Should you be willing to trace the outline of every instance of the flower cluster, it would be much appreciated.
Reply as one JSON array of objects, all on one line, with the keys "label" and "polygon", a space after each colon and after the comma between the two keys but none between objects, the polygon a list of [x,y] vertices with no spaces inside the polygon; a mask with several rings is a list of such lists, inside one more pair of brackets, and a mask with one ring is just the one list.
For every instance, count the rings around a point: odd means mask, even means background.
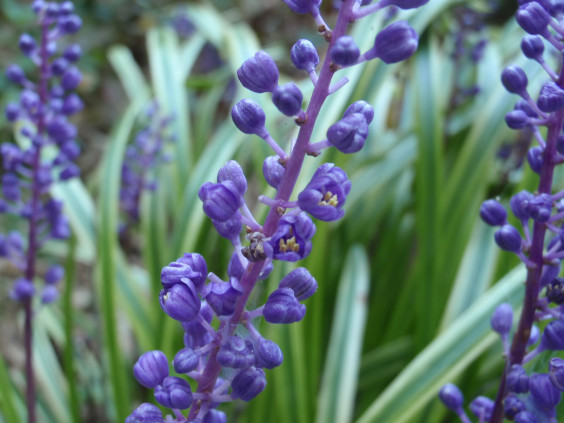
[{"label": "flower cluster", "polygon": [[[264,224],[258,223],[246,203],[247,181],[241,166],[236,161],[229,161],[219,170],[216,182],[207,182],[198,190],[204,212],[211,220],[218,233],[233,244],[234,250],[228,268],[226,281],[208,270],[206,260],[196,252],[187,254],[162,269],[160,303],[165,313],[181,323],[184,333],[184,348],[177,353],[172,362],[174,370],[179,376],[186,375],[199,385],[194,393],[184,377],[169,376],[168,358],[161,351],[151,351],[142,355],[135,365],[134,374],[140,383],[154,390],[155,399],[161,405],[173,411],[166,421],[226,422],[227,416],[215,408],[222,402],[238,399],[249,401],[266,388],[265,370],[280,366],[284,357],[277,344],[261,336],[255,324],[262,319],[273,324],[288,324],[302,320],[306,313],[305,301],[316,292],[317,282],[305,267],[297,267],[282,278],[265,303],[252,310],[247,310],[247,301],[258,281],[267,278],[277,261],[298,262],[309,255],[316,230],[313,220],[335,221],[343,217],[346,200],[352,186],[345,171],[331,163],[321,164],[305,187],[291,200],[305,155],[318,156],[323,149],[334,147],[346,154],[357,152],[363,148],[374,113],[373,107],[364,101],[356,101],[347,108],[342,118],[327,129],[326,138],[313,143],[311,138],[318,114],[326,98],[346,83],[346,77],[331,85],[332,76],[339,70],[374,58],[388,64],[408,59],[418,47],[418,36],[406,21],[397,21],[382,29],[375,38],[373,47],[361,54],[352,37],[345,35],[348,25],[389,5],[406,9],[419,7],[427,1],[382,0],[372,5],[365,1],[346,0],[341,3],[335,28],[331,30],[320,15],[320,0],[284,0],[295,13],[311,14],[318,25],[319,31],[329,43],[328,53],[319,70],[320,60],[317,50],[310,41],[301,39],[291,48],[290,57],[296,68],[307,72],[315,88],[306,110],[303,109],[303,94],[294,82],[279,84],[279,68],[267,52],[260,51],[244,62],[236,74],[244,87],[256,93],[270,93],[273,104],[284,116],[293,117],[300,130],[288,153],[266,129],[266,116],[259,103],[245,98],[233,106],[231,114],[235,126],[243,133],[260,137],[272,148],[273,154],[264,160],[263,171],[266,182],[277,190],[275,197],[259,196],[259,201],[270,209]],[[145,402],[126,419],[128,423],[165,421],[158,407]],[[187,417],[180,411],[190,408]],[[240,239],[244,229],[246,242]]]},{"label": "flower cluster", "polygon": [[140,204],[141,196],[144,190],[154,190],[157,186],[156,179],[150,174],[158,165],[169,161],[171,159],[163,151],[164,144],[172,139],[167,133],[168,126],[172,120],[172,116],[162,116],[157,102],[153,101],[145,111],[146,124],[136,135],[132,144],[128,146],[122,168],[120,195],[120,208],[126,216],[129,223],[133,224],[139,222]]},{"label": "flower cluster", "polygon": [[[496,423],[505,418],[523,423],[556,422],[556,407],[561,399],[563,388],[561,377],[563,360],[552,358],[547,373],[534,373],[529,376],[522,366],[542,352],[564,350],[563,279],[558,277],[563,257],[563,192],[553,193],[553,176],[557,165],[564,162],[564,94],[563,69],[558,73],[550,67],[544,59],[545,46],[554,47],[562,61],[564,26],[561,25],[561,6],[543,1],[521,2],[516,14],[517,21],[527,34],[521,40],[521,50],[526,57],[539,63],[551,79],[542,85],[536,102],[527,91],[528,77],[519,66],[509,66],[502,71],[501,81],[506,90],[521,97],[505,118],[507,125],[513,129],[529,128],[538,144],[528,149],[527,160],[531,169],[539,175],[538,189],[534,193],[522,191],[514,195],[509,202],[510,209],[520,223],[521,231],[509,222],[505,207],[498,200],[490,199],[481,204],[480,214],[485,223],[498,228],[495,233],[495,241],[501,249],[516,254],[528,268],[522,313],[510,344],[508,336],[513,326],[513,312],[509,304],[502,304],[495,311],[491,321],[492,328],[501,335],[507,363],[495,401],[479,396],[469,407],[481,420]],[[448,384],[441,390],[440,397],[447,406],[458,414],[462,422],[470,422],[462,407],[462,395],[454,385]],[[533,322],[536,321],[548,321],[541,335]],[[547,132],[538,129],[544,126]]]}]

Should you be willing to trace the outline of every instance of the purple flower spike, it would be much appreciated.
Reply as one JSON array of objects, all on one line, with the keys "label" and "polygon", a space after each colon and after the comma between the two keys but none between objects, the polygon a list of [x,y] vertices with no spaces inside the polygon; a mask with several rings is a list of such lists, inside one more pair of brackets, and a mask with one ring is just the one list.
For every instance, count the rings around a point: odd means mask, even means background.
[{"label": "purple flower spike", "polygon": [[344,67],[352,65],[356,63],[360,55],[360,51],[353,38],[353,37],[345,35],[338,38],[335,42],[332,48],[329,53],[332,61],[336,64]]},{"label": "purple flower spike", "polygon": [[255,134],[261,137],[265,137],[268,133],[265,128],[265,122],[266,118],[263,110],[255,101],[248,99],[244,99],[236,103],[231,112],[232,119],[237,128],[242,132],[246,134]]},{"label": "purple flower spike", "polygon": [[279,346],[275,342],[268,340],[264,338],[260,338],[257,342],[255,346],[255,350],[256,360],[255,366],[263,368],[272,369],[282,364],[283,360],[283,354]]},{"label": "purple flower spike", "polygon": [[158,350],[148,351],[141,355],[135,364],[133,369],[135,377],[139,383],[148,388],[153,388],[162,383],[165,378],[169,375],[168,359],[164,353]]},{"label": "purple flower spike", "polygon": [[528,411],[520,411],[515,417],[515,423],[539,423],[538,419],[535,416],[535,415]]},{"label": "purple flower spike", "polygon": [[300,14],[312,13],[313,15],[318,10],[322,0],[283,0],[290,8],[293,12]]},{"label": "purple flower spike", "polygon": [[263,174],[267,183],[274,188],[277,188],[284,175],[285,171],[285,167],[281,164],[278,156],[268,156],[263,163]]},{"label": "purple flower spike", "polygon": [[125,423],[162,423],[163,419],[162,413],[158,407],[153,404],[149,403],[142,403],[139,407],[135,409],[131,415],[126,418]]},{"label": "purple flower spike", "polygon": [[519,25],[528,33],[533,35],[542,34],[545,30],[551,18],[547,11],[536,1],[531,1],[520,6],[516,14],[516,19]]},{"label": "purple flower spike", "polygon": [[289,288],[293,290],[298,301],[303,301],[312,296],[317,289],[317,282],[306,268],[302,267],[298,267],[286,275],[279,283],[279,288]]},{"label": "purple flower spike", "polygon": [[491,318],[490,322],[493,330],[503,336],[508,335],[511,329],[513,322],[513,310],[510,304],[506,303],[501,303],[495,310]]},{"label": "purple flower spike", "polygon": [[497,244],[500,248],[506,251],[517,253],[521,250],[521,244],[522,240],[519,231],[513,226],[509,224],[505,224],[495,232],[494,237]]},{"label": "purple flower spike", "polygon": [[439,397],[445,406],[451,410],[456,412],[461,409],[464,399],[463,395],[459,388],[455,385],[451,383],[447,383],[440,389],[439,393]]},{"label": "purple flower spike", "polygon": [[279,111],[287,116],[294,116],[300,112],[303,100],[303,95],[294,82],[290,82],[286,84],[278,86],[273,90],[272,101]]},{"label": "purple flower spike", "polygon": [[213,220],[223,222],[233,217],[242,203],[242,198],[236,184],[231,181],[222,181],[224,182],[214,184],[212,183],[205,183],[200,189],[198,193],[199,197],[203,203],[203,207],[205,214]]},{"label": "purple flower spike", "polygon": [[228,180],[233,182],[237,187],[241,195],[244,195],[247,189],[247,181],[240,165],[234,160],[230,160],[221,168],[218,173],[217,180],[220,183]]},{"label": "purple flower spike", "polygon": [[255,356],[253,347],[250,341],[241,338],[237,336],[232,336],[223,344],[221,346],[217,355],[217,359],[218,363],[225,367],[240,369],[251,367],[255,361]]},{"label": "purple flower spike", "polygon": [[204,418],[203,423],[227,423],[227,416],[225,413],[218,410],[213,409],[209,411],[208,412]]},{"label": "purple flower spike", "polygon": [[490,199],[483,202],[480,211],[480,215],[484,222],[491,226],[499,226],[503,225],[506,221],[507,215],[505,208],[497,201],[492,199]]},{"label": "purple flower spike", "polygon": [[296,68],[302,70],[311,71],[315,69],[319,62],[319,57],[314,45],[310,41],[306,39],[300,39],[295,43],[291,49],[290,55],[292,62]]},{"label": "purple flower spike", "polygon": [[319,220],[328,221],[332,221],[340,219],[344,214],[343,206],[350,191],[351,185],[345,172],[331,163],[323,163],[316,171],[311,180],[304,190],[298,195],[298,204],[300,208]]},{"label": "purple flower spike", "polygon": [[511,394],[507,396],[504,402],[504,413],[506,418],[513,420],[517,414],[521,412],[526,410],[526,406],[524,402],[519,399],[516,395]]},{"label": "purple flower spike", "polygon": [[378,33],[375,39],[374,49],[376,56],[381,59],[384,63],[389,64],[396,63],[407,59],[415,52],[418,46],[418,36],[414,29],[405,21],[397,21],[388,26]]},{"label": "purple flower spike", "polygon": [[174,358],[173,363],[173,367],[176,372],[180,374],[187,373],[197,368],[199,361],[199,355],[196,354],[192,348],[183,348],[177,352]]},{"label": "purple flower spike", "polygon": [[289,288],[279,288],[271,293],[264,306],[263,313],[265,320],[271,323],[282,323],[287,324],[297,322],[304,318],[306,311],[306,307],[298,301],[294,294],[293,290]]},{"label": "purple flower spike", "polygon": [[554,412],[554,409],[560,401],[561,397],[561,393],[552,383],[548,374],[533,374],[530,378],[530,383],[529,385],[531,397],[534,403],[541,409]]},{"label": "purple flower spike", "polygon": [[564,92],[555,82],[549,81],[542,86],[537,103],[540,110],[544,112],[550,113],[564,108]]},{"label": "purple flower spike", "polygon": [[343,115],[343,118],[356,113],[359,113],[363,115],[365,119],[367,124],[371,123],[374,117],[374,108],[368,103],[362,100],[360,100],[351,104],[346,110]]},{"label": "purple flower spike", "polygon": [[521,49],[523,53],[527,58],[535,60],[541,60],[544,50],[544,43],[541,37],[536,35],[526,35],[521,42]]},{"label": "purple flower spike", "polygon": [[242,85],[249,90],[257,93],[272,92],[276,87],[278,83],[279,73],[278,69],[273,59],[264,51],[259,51],[251,58],[246,60],[237,71],[237,75]]},{"label": "purple flower spike", "polygon": [[162,308],[164,312],[174,319],[183,322],[187,322],[193,320],[200,310],[200,301],[195,291],[195,289],[192,283],[186,284],[182,283],[178,283],[169,288],[161,289],[159,300]]},{"label": "purple flower spike", "polygon": [[353,113],[340,120],[329,128],[327,132],[327,138],[330,144],[334,146],[340,151],[347,154],[357,152],[362,149],[363,146],[368,135],[368,124],[363,114],[359,113]]},{"label": "purple flower spike", "polygon": [[544,330],[539,348],[542,350],[564,350],[564,321],[558,320],[554,320],[547,324]]},{"label": "purple flower spike", "polygon": [[251,366],[250,368],[242,370],[236,375],[232,382],[232,397],[235,399],[240,399],[247,402],[254,398],[263,391],[266,386],[266,378],[263,370]]},{"label": "purple flower spike", "polygon": [[479,396],[473,400],[470,405],[470,409],[474,415],[476,415],[480,420],[485,421],[489,421],[493,410],[494,402],[490,399],[483,396]]},{"label": "purple flower spike", "polygon": [[525,73],[520,67],[511,65],[505,68],[501,75],[501,80],[503,85],[508,92],[521,95],[525,93],[528,82],[528,79]]},{"label": "purple flower spike", "polygon": [[562,392],[564,392],[564,360],[558,357],[554,357],[550,359],[549,366],[549,376],[552,383],[556,388]]},{"label": "purple flower spike", "polygon": [[517,394],[521,393],[525,393],[529,391],[529,377],[525,370],[522,366],[518,364],[513,364],[509,372],[506,379],[507,387],[509,391]]},{"label": "purple flower spike", "polygon": [[309,255],[312,247],[311,239],[315,233],[315,226],[309,217],[304,212],[297,215],[286,215],[281,218],[277,229],[268,242],[263,244],[266,255],[277,260],[289,261],[293,262],[304,258]]},{"label": "purple flower spike", "polygon": [[154,394],[158,403],[165,407],[173,409],[188,409],[192,403],[192,394],[190,386],[186,381],[177,377],[167,376],[161,384],[156,387]]}]

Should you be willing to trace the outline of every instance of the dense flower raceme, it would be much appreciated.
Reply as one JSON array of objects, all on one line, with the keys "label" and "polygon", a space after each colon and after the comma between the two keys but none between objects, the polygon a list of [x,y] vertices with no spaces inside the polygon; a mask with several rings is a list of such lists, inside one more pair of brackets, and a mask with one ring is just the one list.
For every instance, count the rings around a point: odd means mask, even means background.
[{"label": "dense flower raceme", "polygon": [[[282,83],[276,62],[264,51],[260,51],[243,63],[237,72],[241,85],[256,93],[271,93],[274,105],[284,116],[292,116],[302,129],[289,153],[267,131],[267,115],[255,100],[242,99],[233,106],[231,114],[235,126],[243,133],[261,137],[275,153],[264,160],[263,171],[266,182],[277,190],[275,198],[260,196],[259,201],[271,209],[263,225],[258,223],[246,203],[247,181],[240,165],[231,160],[218,171],[217,182],[204,182],[198,193],[204,212],[211,220],[218,233],[233,244],[234,250],[227,271],[227,281],[209,271],[203,257],[196,253],[186,254],[163,268],[161,275],[162,289],[159,299],[163,311],[181,324],[184,331],[184,348],[177,352],[172,362],[177,376],[169,374],[168,360],[161,351],[151,351],[142,355],[134,368],[134,374],[141,384],[154,390],[156,403],[174,410],[174,416],[163,417],[159,410],[150,404],[143,404],[129,416],[127,423],[150,421],[183,421],[226,422],[226,415],[216,409],[220,403],[237,399],[249,401],[265,389],[267,381],[264,369],[273,369],[283,362],[283,353],[277,344],[263,337],[256,328],[256,320],[262,319],[271,324],[291,324],[306,317],[305,301],[317,291],[318,283],[306,268],[299,267],[289,272],[258,308],[247,310],[247,300],[258,281],[267,278],[278,261],[297,262],[308,256],[312,248],[316,227],[312,219],[335,221],[343,217],[346,198],[352,186],[344,170],[331,163],[322,163],[294,202],[289,187],[295,186],[305,154],[317,157],[323,149],[334,146],[343,153],[353,153],[361,150],[368,136],[368,126],[374,117],[374,108],[364,101],[356,101],[347,108],[342,119],[327,129],[327,139],[317,142],[309,139],[316,119],[308,119],[308,113],[316,116],[327,96],[341,87],[342,82],[331,85],[332,76],[339,68],[377,57],[389,64],[408,58],[417,47],[417,35],[406,22],[398,22],[383,29],[376,38],[375,45],[378,54],[371,57],[361,57],[354,40],[345,34],[346,27],[353,19],[371,14],[351,0],[343,2],[339,11],[337,30],[331,32],[319,13],[320,0],[284,1],[295,12],[312,14],[324,39],[330,40],[329,53],[322,66],[315,46],[309,40],[300,40],[292,47],[290,58],[295,67],[308,73],[315,90],[325,93],[320,100],[311,100],[306,110],[302,110],[303,94],[294,82]],[[414,9],[426,1],[390,1],[388,5]],[[184,376],[192,378],[199,386],[194,392],[185,381]],[[180,411],[188,407],[190,411],[185,417]]]},{"label": "dense flower raceme", "polygon": [[[559,9],[543,1],[521,1],[516,16],[517,23],[529,34],[524,36],[521,43],[522,52],[526,57],[539,63],[547,73],[549,80],[543,84],[535,102],[528,91],[528,78],[523,69],[512,65],[505,68],[501,76],[501,82],[507,91],[521,97],[514,109],[506,115],[506,122],[511,129],[529,128],[539,143],[528,150],[527,160],[532,170],[539,175],[538,187],[534,194],[523,190],[509,200],[510,209],[521,224],[520,229],[509,223],[506,209],[500,201],[489,199],[482,204],[480,214],[485,223],[498,228],[495,233],[495,241],[501,249],[514,253],[526,264],[528,273],[523,308],[510,345],[508,336],[514,328],[512,307],[508,304],[500,304],[491,318],[491,326],[502,338],[507,365],[495,402],[479,396],[470,406],[470,410],[490,423],[500,423],[504,417],[519,422],[557,422],[556,408],[562,397],[562,364],[559,358],[552,361],[545,373],[528,374],[523,365],[545,351],[559,351],[564,349],[564,316],[560,305],[564,303],[564,284],[558,276],[564,256],[562,220],[564,216],[562,202],[563,192],[553,193],[552,178],[556,165],[564,161],[564,138],[563,129],[564,89],[562,79],[543,59],[546,43],[555,47],[562,56],[562,36],[564,29],[560,22]],[[540,336],[534,324],[536,320],[549,320]],[[470,421],[459,408],[457,412],[463,422]],[[444,395],[439,394],[445,405],[454,410]],[[540,132],[539,126],[545,126],[547,131]]]},{"label": "dense flower raceme", "polygon": [[[70,231],[67,219],[63,213],[63,203],[48,196],[52,184],[67,180],[79,175],[79,170],[74,161],[81,152],[75,139],[77,134],[76,128],[68,118],[83,108],[83,102],[74,91],[81,81],[81,74],[75,65],[81,54],[80,45],[72,44],[60,52],[56,48],[56,40],[79,31],[82,20],[73,13],[72,2],[55,3],[35,1],[32,6],[37,17],[40,30],[39,41],[28,34],[22,34],[19,43],[20,50],[36,65],[36,72],[26,75],[18,65],[12,64],[6,69],[6,78],[22,87],[19,102],[6,105],[6,116],[8,121],[22,125],[21,134],[28,141],[20,145],[6,143],[0,144],[0,153],[5,171],[2,177],[2,197],[0,201],[0,212],[18,215],[30,223],[26,242],[14,232],[6,235],[0,234],[0,256],[8,259],[21,269],[25,276],[15,282],[11,295],[14,300],[27,301],[35,292],[35,256],[39,247],[49,238],[62,239],[69,237]],[[56,286],[63,278],[63,269],[56,264],[48,270],[44,277],[41,299],[45,303],[54,301],[58,296]],[[48,155],[43,152],[47,146],[54,146],[55,155]]]}]

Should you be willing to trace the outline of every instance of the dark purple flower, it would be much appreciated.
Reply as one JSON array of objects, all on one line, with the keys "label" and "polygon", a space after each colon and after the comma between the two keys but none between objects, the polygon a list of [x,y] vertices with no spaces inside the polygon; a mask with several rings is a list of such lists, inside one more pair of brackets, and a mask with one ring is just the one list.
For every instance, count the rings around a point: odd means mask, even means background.
[{"label": "dark purple flower", "polygon": [[263,163],[263,173],[266,181],[271,187],[277,188],[285,173],[285,168],[280,162],[280,158],[277,156],[268,156]]},{"label": "dark purple flower", "polygon": [[84,104],[78,95],[74,93],[70,93],[64,100],[62,105],[61,112],[66,115],[71,115],[82,110],[84,108]]},{"label": "dark purple flower", "polygon": [[74,62],[81,58],[82,52],[82,48],[77,44],[73,44],[66,48],[62,56],[70,62]]},{"label": "dark purple flower", "polygon": [[521,49],[524,55],[528,58],[536,60],[541,60],[544,50],[544,43],[541,37],[536,35],[526,35],[521,42]]},{"label": "dark purple flower", "polygon": [[511,366],[510,372],[509,370],[506,380],[508,391],[518,394],[521,393],[525,393],[529,391],[529,377],[525,370],[520,364],[515,364]]},{"label": "dark purple flower", "polygon": [[236,127],[242,132],[246,134],[255,134],[261,137],[265,137],[267,133],[265,126],[265,114],[261,107],[255,101],[248,99],[243,99],[234,105],[231,112],[232,119]]},{"label": "dark purple flower", "polygon": [[205,214],[213,220],[223,222],[233,217],[237,211],[242,205],[242,198],[235,183],[227,180],[220,183],[205,183],[200,189],[198,193],[199,197],[203,203],[203,207]]},{"label": "dark purple flower", "polygon": [[351,104],[344,112],[343,117],[346,117],[353,114],[358,113],[362,114],[365,119],[367,124],[371,123],[374,117],[374,110],[372,106],[368,103],[362,100],[360,100]]},{"label": "dark purple flower", "polygon": [[531,375],[529,384],[530,394],[533,401],[537,406],[544,410],[553,411],[560,401],[561,397],[561,393],[552,383],[548,374],[540,374],[536,373],[536,374]]},{"label": "dark purple flower", "polygon": [[126,418],[125,423],[162,423],[163,419],[162,413],[158,407],[152,404],[148,403],[142,403],[139,407],[135,409],[131,415]]},{"label": "dark purple flower", "polygon": [[255,361],[255,357],[253,345],[247,340],[245,340],[235,335],[227,339],[221,346],[217,355],[217,359],[218,363],[225,367],[240,369],[248,368],[253,365]]},{"label": "dark purple flower", "polygon": [[440,389],[439,394],[440,399],[447,408],[456,412],[461,409],[464,399],[463,395],[459,388],[455,385],[451,383],[447,383]]},{"label": "dark purple flower", "polygon": [[491,318],[490,322],[493,330],[503,336],[508,335],[512,327],[513,321],[513,310],[510,304],[506,303],[501,303],[495,310]]},{"label": "dark purple flower", "polygon": [[294,12],[299,14],[303,14],[310,13],[315,14],[318,10],[322,0],[283,0],[290,8]]},{"label": "dark purple flower", "polygon": [[175,371],[180,374],[189,372],[197,368],[199,361],[199,355],[195,353],[193,349],[187,347],[178,351],[175,356],[172,364]]},{"label": "dark purple flower", "polygon": [[317,289],[317,282],[306,268],[302,267],[298,267],[286,275],[279,283],[279,288],[289,288],[293,290],[296,297],[299,301],[303,301],[312,296]]},{"label": "dark purple flower", "polygon": [[519,231],[513,226],[509,224],[505,224],[495,232],[494,237],[497,244],[500,248],[506,251],[517,253],[521,250],[521,244],[522,240]]},{"label": "dark purple flower", "polygon": [[287,324],[296,322],[302,320],[306,312],[306,307],[298,301],[294,294],[293,290],[289,288],[279,288],[271,293],[264,306],[263,313],[265,320],[271,323],[283,323]]},{"label": "dark purple flower", "polygon": [[352,65],[356,63],[360,55],[360,51],[352,36],[345,35],[338,38],[333,45],[329,53],[332,61],[336,64],[343,67]]},{"label": "dark purple flower", "polygon": [[49,268],[46,273],[44,278],[46,284],[56,284],[61,281],[64,275],[64,268],[59,265],[54,265],[50,267]]},{"label": "dark purple flower", "polygon": [[230,218],[222,222],[215,220],[211,220],[214,226],[219,235],[233,242],[238,239],[242,229],[242,216],[240,212],[236,210],[236,213]]},{"label": "dark purple flower", "polygon": [[520,6],[516,13],[516,19],[519,25],[528,33],[533,35],[542,34],[545,30],[551,18],[547,11],[536,1],[531,1]]},{"label": "dark purple flower", "polygon": [[181,283],[175,284],[169,288],[161,289],[159,299],[162,309],[172,318],[181,322],[187,322],[193,320],[200,310],[200,300],[191,281],[189,284]]},{"label": "dark purple flower", "polygon": [[515,395],[511,394],[506,397],[504,401],[504,414],[508,419],[513,420],[517,414],[522,411],[526,410],[526,404]]},{"label": "dark purple flower", "polygon": [[26,82],[26,78],[22,68],[19,66],[14,64],[10,64],[12,65],[9,65],[6,71],[6,77],[11,81],[14,83],[22,85]]},{"label": "dark purple flower", "polygon": [[167,376],[161,384],[156,387],[154,392],[155,398],[159,404],[165,407],[173,409],[188,409],[192,403],[192,394],[190,386],[185,380],[177,377]]},{"label": "dark purple flower", "polygon": [[293,116],[299,113],[301,109],[303,98],[303,96],[299,88],[292,81],[283,85],[278,86],[273,89],[272,101],[279,111],[287,116]]},{"label": "dark purple flower", "polygon": [[272,369],[282,364],[283,360],[283,354],[279,346],[274,342],[270,340],[263,338],[259,338],[255,345],[255,351],[256,361],[255,366],[263,368]]},{"label": "dark purple flower", "polygon": [[247,181],[240,165],[234,160],[229,160],[225,165],[221,167],[218,173],[217,180],[220,183],[227,180],[231,181],[235,184],[241,195],[244,195],[247,189]]},{"label": "dark purple flower", "polygon": [[344,153],[354,153],[358,151],[363,147],[368,134],[368,124],[364,115],[360,113],[354,113],[345,117],[334,124],[327,130],[327,138],[330,144],[334,146],[340,151]]},{"label": "dark purple flower", "polygon": [[538,222],[542,223],[547,222],[551,215],[552,207],[552,199],[550,195],[543,193],[532,197],[523,204],[523,208],[530,218]]},{"label": "dark purple flower", "polygon": [[549,376],[552,383],[556,388],[562,392],[564,392],[564,360],[558,357],[554,357],[550,359],[549,366]]},{"label": "dark purple flower", "polygon": [[298,196],[298,204],[300,208],[319,220],[328,221],[332,221],[340,219],[345,213],[342,208],[346,201],[346,197],[350,191],[351,185],[345,172],[331,163],[324,163],[317,169],[308,185]]},{"label": "dark purple flower", "polygon": [[188,265],[192,270],[192,274],[188,278],[192,281],[198,292],[202,289],[207,278],[207,265],[205,260],[203,256],[197,253],[184,253],[183,256],[177,259],[176,262],[182,264]]},{"label": "dark purple flower", "polygon": [[528,203],[534,196],[530,192],[526,191],[521,191],[513,196],[510,200],[510,206],[513,213],[518,219],[523,220],[529,219],[529,216],[525,209],[525,207]]},{"label": "dark purple flower", "polygon": [[161,272],[161,282],[165,288],[171,288],[174,284],[183,283],[181,279],[191,279],[200,275],[195,272],[192,269],[188,264],[182,263],[175,261],[164,267]]},{"label": "dark purple flower", "polygon": [[36,43],[33,37],[32,37],[28,34],[23,34],[20,36],[19,43],[19,47],[23,53],[27,56],[28,56],[35,51],[36,47]]},{"label": "dark purple flower", "polygon": [[275,89],[278,83],[279,72],[275,62],[265,51],[259,51],[251,58],[246,60],[237,71],[237,75],[242,85],[246,88],[256,93],[271,92]]},{"label": "dark purple flower", "polygon": [[254,398],[263,391],[266,386],[266,378],[263,370],[255,367],[251,367],[246,369],[241,370],[234,378],[231,385],[232,389],[232,397],[235,399],[241,399],[244,401],[249,401]]},{"label": "dark purple flower", "polygon": [[73,90],[79,85],[82,79],[82,74],[78,69],[73,66],[68,68],[61,78],[61,84],[62,88],[68,91]]},{"label": "dark purple flower", "polygon": [[292,62],[297,69],[305,70],[309,72],[315,69],[319,62],[319,57],[314,45],[310,41],[306,39],[300,39],[295,43],[291,49],[290,55]]},{"label": "dark purple flower", "polygon": [[542,350],[564,350],[564,321],[558,320],[554,320],[547,324],[544,330],[539,348]]},{"label": "dark purple flower", "polygon": [[139,383],[148,388],[153,388],[162,383],[165,378],[169,375],[169,369],[168,360],[165,354],[158,350],[146,352],[140,356],[134,366],[133,372],[135,377]]},{"label": "dark purple flower", "polygon": [[15,281],[12,289],[10,293],[10,298],[15,301],[24,301],[30,299],[35,293],[35,288],[34,284],[29,280],[24,278],[20,278]]},{"label": "dark purple flower", "polygon": [[564,278],[554,278],[551,282],[547,284],[546,289],[546,298],[551,302],[559,305],[564,303]]},{"label": "dark purple flower", "polygon": [[490,399],[483,396],[479,396],[473,400],[470,405],[470,409],[474,415],[480,418],[480,420],[486,421],[490,420],[494,405],[494,402]]},{"label": "dark purple flower", "polygon": [[480,215],[484,222],[492,226],[500,226],[505,223],[507,218],[507,214],[504,207],[497,201],[493,199],[490,199],[483,202],[480,211]]},{"label": "dark purple flower", "polygon": [[526,88],[528,83],[528,79],[524,71],[520,67],[511,65],[504,69],[501,75],[501,79],[502,83],[507,91],[511,93],[523,95],[526,91]]},{"label": "dark purple flower", "polygon": [[236,303],[242,292],[238,289],[230,282],[213,282],[206,286],[204,293],[204,297],[207,303],[215,312],[219,316],[231,315],[234,312]]},{"label": "dark purple flower", "polygon": [[268,242],[264,243],[264,249],[267,256],[278,260],[289,261],[297,261],[309,255],[312,247],[311,239],[315,233],[315,225],[305,213],[301,213],[297,215],[285,215],[280,220],[277,229]]},{"label": "dark purple flower", "polygon": [[529,116],[524,111],[520,110],[514,110],[509,112],[505,116],[505,121],[508,127],[516,130],[521,129],[525,127],[529,124]]},{"label": "dark purple flower", "polygon": [[564,108],[564,90],[559,87],[555,82],[549,81],[544,84],[541,89],[537,103],[540,110],[544,112],[550,113]]},{"label": "dark purple flower", "polygon": [[414,29],[405,21],[399,21],[395,22],[388,26],[378,33],[375,39],[374,49],[376,56],[381,59],[384,63],[389,64],[396,63],[407,59],[415,52],[418,46],[418,36]]},{"label": "dark purple flower", "polygon": [[540,174],[543,164],[543,158],[544,152],[543,148],[539,146],[536,146],[529,149],[527,153],[527,160],[531,168],[535,173]]},{"label": "dark purple flower", "polygon": [[69,15],[71,16],[66,16],[59,20],[59,27],[61,31],[67,34],[71,34],[75,33],[80,29],[82,25],[82,21],[80,17],[76,15]]},{"label": "dark purple flower", "polygon": [[209,411],[208,411],[204,418],[203,423],[227,423],[227,416],[224,412],[217,410],[213,409]]}]

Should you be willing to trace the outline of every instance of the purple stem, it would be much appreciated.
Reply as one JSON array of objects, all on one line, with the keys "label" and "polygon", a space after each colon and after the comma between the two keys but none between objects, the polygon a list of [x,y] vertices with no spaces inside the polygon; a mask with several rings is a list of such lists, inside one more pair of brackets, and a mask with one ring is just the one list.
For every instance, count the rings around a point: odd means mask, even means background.
[{"label": "purple stem", "polygon": [[[328,56],[324,61],[319,77],[306,112],[307,120],[300,128],[297,139],[287,162],[285,174],[278,188],[275,200],[287,202],[291,197],[305,157],[308,151],[308,147],[317,117],[324,102],[329,94],[329,88],[334,72],[330,67],[330,60]],[[245,311],[247,301],[257,282],[265,261],[249,263],[240,281],[244,291],[238,300],[234,312],[229,320],[227,335],[232,335],[241,321]],[[196,392],[199,393],[212,392],[222,367],[217,361],[217,354],[219,350],[219,344],[211,352],[202,375],[201,380]],[[336,24],[329,45],[329,50],[332,46],[334,40],[345,34],[352,17],[352,10],[355,0],[345,0],[341,6]],[[268,214],[263,229],[265,236],[270,237],[275,231],[281,216],[275,208],[271,208]],[[188,416],[188,421],[195,420],[204,401],[198,400],[193,403]]]}]

